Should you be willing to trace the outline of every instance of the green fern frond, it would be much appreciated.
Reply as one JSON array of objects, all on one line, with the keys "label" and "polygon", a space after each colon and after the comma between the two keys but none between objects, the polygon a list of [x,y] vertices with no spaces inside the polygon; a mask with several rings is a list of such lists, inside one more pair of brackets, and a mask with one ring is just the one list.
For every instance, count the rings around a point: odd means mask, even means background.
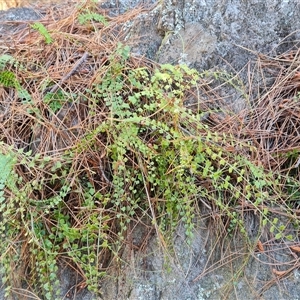
[{"label": "green fern frond", "polygon": [[4,71],[0,72],[0,85],[1,85],[8,88],[14,88],[18,86],[18,82],[14,73],[10,71]]},{"label": "green fern frond", "polygon": [[53,40],[50,35],[48,31],[45,26],[41,23],[39,22],[35,22],[37,23],[34,23],[31,27],[39,32],[45,39],[46,44],[50,44],[54,41]]},{"label": "green fern frond", "polygon": [[89,21],[94,21],[99,22],[106,26],[108,25],[108,23],[106,19],[103,15],[97,13],[93,13],[88,11],[85,13],[83,13],[79,15],[78,19],[80,24],[84,25],[85,24]]},{"label": "green fern frond", "polygon": [[2,86],[6,88],[14,88],[17,90],[19,98],[26,102],[30,102],[31,101],[31,97],[27,90],[23,89],[20,83],[17,79],[14,73],[10,71],[3,71],[1,72],[0,73],[0,86]]},{"label": "green fern frond", "polygon": [[0,177],[0,190],[3,190],[4,185],[7,181],[12,171],[13,165],[13,160],[11,155],[4,154],[0,153],[0,166],[1,170]]}]

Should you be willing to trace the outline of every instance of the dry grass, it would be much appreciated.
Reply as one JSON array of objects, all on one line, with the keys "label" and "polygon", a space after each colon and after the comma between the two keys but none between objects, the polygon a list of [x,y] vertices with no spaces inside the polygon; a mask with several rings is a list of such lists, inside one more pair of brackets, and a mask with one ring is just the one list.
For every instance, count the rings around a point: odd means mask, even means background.
[{"label": "dry grass", "polygon": [[[206,121],[216,132],[230,134],[236,138],[236,145],[227,150],[238,154],[243,153],[255,164],[262,167],[273,175],[274,181],[278,180],[276,191],[265,200],[263,204],[257,206],[241,198],[238,206],[246,222],[252,222],[252,226],[248,224],[248,234],[255,239],[249,244],[239,241],[239,235],[235,236],[236,232],[230,233],[236,237],[226,241],[229,219],[222,220],[222,210],[206,215],[212,219],[209,242],[209,249],[213,249],[205,269],[195,280],[196,281],[227,265],[232,268],[232,277],[224,288],[223,298],[229,297],[234,288],[238,272],[242,278],[249,259],[254,259],[255,263],[267,266],[270,280],[263,283],[255,278],[244,277],[254,297],[260,297],[272,286],[277,284],[280,289],[285,290],[285,287],[281,286],[280,280],[291,275],[300,266],[299,257],[300,253],[298,227],[300,209],[299,194],[299,167],[300,163],[299,148],[300,137],[299,133],[300,127],[299,61],[300,57],[299,49],[289,51],[276,57],[259,56],[255,65],[256,69],[250,68],[248,95],[255,94],[256,98],[246,107],[238,113],[226,112],[226,105],[223,106],[225,113],[211,113]],[[276,239],[274,233],[270,232],[270,225],[275,218],[285,225],[285,233],[293,235],[293,242],[286,239]],[[271,213],[270,218],[271,223],[263,227],[257,213],[267,207]],[[261,78],[260,84],[255,86],[256,90],[251,90],[254,86],[251,81],[252,77]],[[219,102],[223,98],[216,94],[210,100],[214,98]],[[219,257],[220,251],[217,249],[222,249],[222,253]],[[273,204],[268,204],[270,198]],[[238,292],[235,297],[239,298]],[[261,254],[260,259],[257,254]]]},{"label": "dry grass", "polygon": [[[92,215],[103,214],[103,227],[107,228],[103,234],[109,242],[117,238],[118,225],[115,221],[115,211],[104,204],[96,201],[97,208],[88,209],[85,205],[85,196],[80,183],[82,179],[100,193],[104,195],[112,189],[105,136],[94,132],[99,124],[110,117],[104,103],[91,99],[86,91],[102,79],[107,71],[108,58],[116,49],[127,33],[125,23],[139,14],[142,8],[132,10],[125,14],[114,18],[107,15],[106,11],[98,8],[89,0],[78,9],[73,5],[59,4],[46,8],[46,16],[40,23],[44,25],[54,42],[47,45],[44,37],[37,31],[32,29],[28,23],[25,28],[22,23],[15,31],[14,35],[8,34],[0,54],[13,56],[18,61],[18,66],[12,64],[4,70],[13,72],[17,75],[17,79],[30,96],[31,100],[21,98],[16,88],[0,87],[0,140],[14,149],[22,149],[26,152],[30,151],[32,156],[51,157],[52,164],[40,167],[36,165],[31,167],[23,163],[18,164],[16,168],[18,175],[23,181],[20,187],[42,181],[42,187],[28,195],[30,200],[27,206],[31,213],[35,211],[35,201],[45,204],[45,212],[36,216],[34,222],[43,221],[50,235],[54,227],[58,226],[57,220],[51,218],[46,199],[57,196],[62,187],[61,178],[70,183],[74,192],[69,193],[62,210],[64,214],[69,216],[72,227],[79,232],[83,232]],[[28,288],[34,290],[30,283],[35,280],[35,271],[30,268],[34,263],[26,235],[33,229],[23,227],[13,243],[17,243],[19,239],[27,240],[21,251],[22,267],[12,265],[13,272],[10,279],[13,284],[15,295],[19,294],[24,282],[23,274],[26,274]],[[86,277],[81,265],[73,261],[61,250],[60,261],[77,271],[83,283],[79,289],[86,286]],[[111,252],[118,249],[104,249],[97,253],[99,260],[99,271],[106,271],[112,260]],[[107,23],[105,27],[101,22],[92,21],[81,24],[78,20],[79,15],[89,11],[96,12],[104,16]],[[143,58],[131,57],[127,68],[142,66],[154,66],[153,62],[148,62]],[[68,164],[69,173],[64,173],[59,167],[54,181],[52,167],[57,163],[61,165]],[[58,91],[63,91],[58,97],[54,96],[50,101],[45,101],[45,94],[54,94]],[[65,161],[65,155],[71,151],[74,155],[72,161]],[[16,212],[15,218],[20,218]]]},{"label": "dry grass", "polygon": [[[17,187],[32,186],[37,182],[42,182],[42,186],[32,190],[26,202],[32,223],[42,224],[48,235],[61,225],[53,212],[56,208],[50,203],[68,182],[71,189],[64,198],[60,213],[67,217],[74,232],[84,232],[101,215],[101,233],[98,242],[105,240],[116,248],[98,247],[95,263],[99,272],[107,271],[115,262],[116,255],[131,238],[123,240],[118,234],[120,230],[120,210],[104,197],[114,189],[112,155],[108,147],[113,136],[97,131],[99,124],[115,120],[105,102],[93,88],[106,76],[113,54],[116,64],[123,59],[115,53],[128,31],[126,22],[139,14],[143,8],[136,9],[117,17],[109,17],[106,12],[88,1],[78,9],[71,6],[49,8],[45,17],[41,22],[46,28],[53,42],[46,44],[44,35],[28,26],[17,29],[2,49],[2,54],[12,55],[19,64],[10,64],[6,71],[14,72],[21,86],[30,96],[30,101],[15,87],[0,87],[0,140],[15,152],[21,149],[31,153],[24,164],[24,154],[18,153],[17,174],[22,180]],[[298,242],[297,229],[293,230],[290,224],[299,220],[299,147],[300,113],[298,92],[300,81],[299,68],[297,64],[300,55],[297,50],[292,57],[262,58],[258,62],[259,70],[263,77],[271,77],[264,72],[273,71],[273,85],[260,87],[260,96],[251,105],[238,113],[215,113],[210,110],[217,102],[219,106],[226,101],[209,84],[209,79],[203,79],[197,84],[201,94],[206,96],[207,101],[201,101],[194,89],[186,90],[185,100],[196,96],[197,104],[192,107],[197,114],[200,110],[209,112],[202,119],[210,129],[198,128],[198,124],[187,121],[179,128],[185,140],[196,138],[191,132],[203,135],[204,140],[210,132],[227,135],[228,139],[217,139],[216,145],[210,142],[206,144],[221,150],[231,164],[237,156],[244,157],[279,181],[278,185],[264,202],[257,205],[242,196],[230,208],[231,195],[224,194],[224,211],[215,203],[203,199],[207,217],[217,229],[213,250],[222,242],[221,236],[226,236],[230,228],[230,219],[227,213],[233,209],[247,220],[247,215],[260,214],[267,206],[270,213],[284,220],[287,230],[292,232],[295,242],[281,241],[286,249]],[[135,224],[144,224],[148,235],[136,249],[145,249],[149,233],[155,228],[161,243],[165,246],[165,241],[156,224],[152,225],[151,220],[164,217],[165,211],[159,211],[159,204],[166,200],[150,194],[149,184],[144,177],[141,188],[147,196],[146,203],[137,208],[128,218],[130,226],[121,233],[130,236]],[[20,229],[7,252],[12,257],[20,240],[26,241],[21,248],[20,258],[24,265],[11,264],[11,269],[18,271],[10,275],[16,291],[24,284],[22,277],[25,273],[28,290],[36,275],[33,269],[36,263],[29,239],[39,243],[39,236],[29,236],[34,230],[25,227]],[[78,272],[82,280],[79,289],[88,285],[89,278],[79,262],[71,259],[63,247],[65,241],[62,237],[54,251],[55,257]],[[132,69],[146,68],[150,74],[158,66],[145,58],[129,56],[124,74]],[[107,24],[95,21],[86,21],[83,25],[78,21],[81,14],[89,9],[105,17]],[[142,169],[142,176],[147,175],[146,160],[139,161],[133,149],[126,157],[133,169]],[[262,252],[262,238],[265,252],[271,242],[275,243],[274,234],[269,233],[261,238],[262,229],[261,222],[255,238]],[[217,258],[220,264],[228,263],[244,254],[241,250],[227,247],[225,258]],[[159,134],[147,131],[141,138],[149,150],[160,139]],[[198,187],[203,186],[212,196],[215,191],[212,180],[196,175]],[[101,195],[101,201],[94,196],[92,206],[87,205],[86,186]],[[208,264],[208,269],[199,277],[217,268],[213,258]],[[122,96],[127,100],[129,92],[134,93],[134,88],[129,86]],[[257,249],[255,242],[245,248],[245,252]],[[160,115],[161,111],[153,113],[161,123],[166,119]],[[51,164],[41,164],[44,157],[51,157]],[[296,257],[291,263],[293,269],[300,264]],[[37,157],[33,168],[29,162],[32,157]],[[176,123],[176,117],[171,115],[169,123]],[[22,212],[17,212],[14,217],[23,219]],[[45,212],[35,214],[39,209],[40,204]],[[254,181],[246,174],[247,184]],[[175,168],[171,165],[168,171],[171,175]],[[3,146],[2,153],[8,153],[8,149]],[[124,191],[130,189],[129,184],[124,186]],[[231,183],[237,179],[232,174]],[[217,168],[219,162],[213,162]],[[121,166],[123,161],[117,161]]]}]

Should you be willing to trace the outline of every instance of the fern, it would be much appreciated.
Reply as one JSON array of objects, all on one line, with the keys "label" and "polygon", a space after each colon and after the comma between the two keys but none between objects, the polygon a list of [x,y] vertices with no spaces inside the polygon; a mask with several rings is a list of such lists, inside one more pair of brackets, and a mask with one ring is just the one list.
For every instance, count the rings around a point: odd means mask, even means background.
[{"label": "fern", "polygon": [[1,168],[0,177],[0,186],[1,184],[0,190],[3,190],[3,185],[5,185],[9,176],[11,173],[13,166],[13,160],[11,156],[9,155],[0,154],[0,170]]},{"label": "fern", "polygon": [[14,73],[10,71],[3,71],[1,72],[0,73],[0,85],[1,85],[8,88],[14,87],[14,88],[18,86],[18,82]]},{"label": "fern", "polygon": [[39,22],[35,22],[37,23],[34,23],[31,27],[39,32],[45,39],[46,44],[50,44],[54,41],[53,40],[50,35],[48,31],[45,26],[41,23]]},{"label": "fern", "polygon": [[79,15],[78,19],[80,24],[84,25],[85,24],[89,21],[94,21],[99,22],[106,26],[108,25],[108,23],[104,16],[97,13],[93,13],[88,11],[87,12]]},{"label": "fern", "polygon": [[10,71],[4,71],[0,72],[0,86],[2,85],[3,87],[8,88],[14,88],[16,89],[18,93],[18,97],[22,99],[24,101],[29,102],[31,101],[31,97],[27,90],[23,88],[22,87],[20,83],[17,79],[14,73]]}]

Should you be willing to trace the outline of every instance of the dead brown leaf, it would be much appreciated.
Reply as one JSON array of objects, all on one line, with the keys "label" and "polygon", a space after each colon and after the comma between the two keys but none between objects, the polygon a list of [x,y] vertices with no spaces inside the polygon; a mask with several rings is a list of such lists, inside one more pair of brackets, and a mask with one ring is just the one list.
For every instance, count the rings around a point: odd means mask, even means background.
[{"label": "dead brown leaf", "polygon": [[264,252],[264,247],[261,241],[259,239],[257,243],[257,248],[259,252]]},{"label": "dead brown leaf", "polygon": [[300,254],[300,246],[290,246],[290,249],[295,252],[299,252]]},{"label": "dead brown leaf", "polygon": [[274,274],[278,276],[282,276],[286,275],[289,271],[279,271],[273,268],[272,270]]}]

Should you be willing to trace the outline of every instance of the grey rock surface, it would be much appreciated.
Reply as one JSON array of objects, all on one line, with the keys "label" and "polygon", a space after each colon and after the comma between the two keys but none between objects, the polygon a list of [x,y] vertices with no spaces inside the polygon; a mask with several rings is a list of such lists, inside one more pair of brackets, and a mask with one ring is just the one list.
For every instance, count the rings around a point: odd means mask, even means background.
[{"label": "grey rock surface", "polygon": [[[252,252],[247,255],[241,254],[245,249],[243,242],[236,237],[222,241],[208,229],[204,223],[200,222],[194,232],[195,236],[189,245],[184,234],[184,227],[180,225],[174,236],[173,243],[173,248],[166,252],[162,247],[155,236],[149,242],[146,251],[136,252],[128,247],[122,255],[123,263],[119,272],[115,275],[117,279],[103,284],[102,289],[106,299],[133,300],[167,300],[172,299],[176,300],[229,299],[247,299],[254,300],[258,299],[295,300],[300,299],[299,287],[300,281],[300,272],[298,268],[292,269],[288,277],[279,282],[272,269],[283,263],[290,267],[294,257],[282,244],[273,244],[266,253]],[[133,235],[138,234],[141,228],[137,227]],[[283,249],[275,251],[277,247]]]},{"label": "grey rock surface", "polygon": [[[172,61],[176,62],[183,61],[200,70],[206,70],[218,66],[231,66],[238,72],[256,53],[271,53],[283,43],[281,50],[290,47],[290,43],[299,39],[299,29],[300,5],[298,1],[279,0],[253,1],[228,0],[222,1],[215,0],[175,1],[165,0],[162,5],[162,19],[159,30],[166,32],[173,32],[161,47],[159,62]],[[172,16],[166,19],[165,15]],[[172,56],[167,55],[171,52]]]},{"label": "grey rock surface", "polygon": [[[3,33],[11,32],[11,33],[18,28],[20,28],[20,26],[24,28],[26,27],[26,21],[32,21],[37,20],[41,18],[41,14],[35,10],[30,8],[25,7],[22,7],[18,8],[12,8],[5,11],[0,11],[0,38],[5,34]],[[5,35],[6,41],[2,41],[2,42],[6,42],[9,36]]]}]

